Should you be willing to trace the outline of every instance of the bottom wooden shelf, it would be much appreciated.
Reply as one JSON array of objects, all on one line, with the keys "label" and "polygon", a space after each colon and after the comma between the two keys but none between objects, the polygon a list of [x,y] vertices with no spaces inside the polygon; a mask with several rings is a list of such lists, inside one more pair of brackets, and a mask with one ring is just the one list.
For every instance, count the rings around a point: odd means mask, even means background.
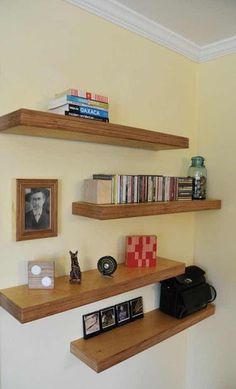
[{"label": "bottom wooden shelf", "polygon": [[80,359],[95,371],[100,372],[158,343],[172,336],[214,314],[215,308],[214,304],[210,304],[205,308],[183,319],[176,319],[157,310],[152,311],[145,314],[144,318],[115,329],[92,338],[86,340],[80,339],[71,342],[70,350],[74,355]]}]

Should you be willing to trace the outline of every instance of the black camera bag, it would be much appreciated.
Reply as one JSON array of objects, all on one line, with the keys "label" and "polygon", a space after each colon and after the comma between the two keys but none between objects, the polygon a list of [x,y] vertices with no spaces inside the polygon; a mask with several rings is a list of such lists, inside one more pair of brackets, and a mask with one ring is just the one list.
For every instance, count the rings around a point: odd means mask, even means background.
[{"label": "black camera bag", "polygon": [[184,274],[166,280],[161,282],[160,311],[175,317],[178,318],[182,318],[201,309],[206,307],[208,303],[214,301],[216,297],[216,292],[215,288],[207,283],[204,274],[206,273],[202,269],[193,265],[186,267]]}]

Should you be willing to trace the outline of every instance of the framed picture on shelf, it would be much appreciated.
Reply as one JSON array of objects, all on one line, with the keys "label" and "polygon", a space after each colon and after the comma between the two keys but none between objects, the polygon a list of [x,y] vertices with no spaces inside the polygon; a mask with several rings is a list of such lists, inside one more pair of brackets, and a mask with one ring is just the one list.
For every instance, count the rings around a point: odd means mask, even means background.
[{"label": "framed picture on shelf", "polygon": [[58,193],[58,180],[54,179],[17,179],[16,218],[16,241],[57,236],[57,218],[58,210],[57,206],[58,200],[57,201]]},{"label": "framed picture on shelf", "polygon": [[111,307],[110,307],[100,310],[101,325],[101,329],[102,331],[106,331],[111,329],[115,327],[116,325],[115,307],[113,306]]},{"label": "framed picture on shelf", "polygon": [[131,320],[135,320],[143,317],[144,316],[143,311],[143,304],[142,297],[138,297],[131,300],[130,301],[130,306]]},{"label": "framed picture on shelf", "polygon": [[98,335],[101,331],[100,318],[99,311],[96,311],[91,313],[83,315],[83,327],[84,337],[85,339]]},{"label": "framed picture on shelf", "polygon": [[130,308],[129,301],[127,301],[116,305],[115,307],[116,311],[116,315],[117,323],[118,326],[128,323],[131,319],[130,312]]}]

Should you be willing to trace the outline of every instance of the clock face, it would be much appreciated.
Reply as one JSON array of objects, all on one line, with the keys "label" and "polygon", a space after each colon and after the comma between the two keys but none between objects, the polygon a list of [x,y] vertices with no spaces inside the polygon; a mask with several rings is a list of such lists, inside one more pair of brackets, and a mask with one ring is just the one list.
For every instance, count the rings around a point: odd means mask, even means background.
[{"label": "clock face", "polygon": [[47,287],[51,286],[52,282],[52,279],[50,277],[46,276],[42,278],[41,282],[44,287]]},{"label": "clock face", "polygon": [[42,269],[41,268],[39,265],[34,265],[33,267],[32,265],[31,272],[33,275],[39,275],[40,274]]},{"label": "clock face", "polygon": [[98,260],[97,267],[100,273],[107,276],[111,276],[115,271],[117,267],[117,263],[115,259],[113,257],[109,256],[104,256]]}]

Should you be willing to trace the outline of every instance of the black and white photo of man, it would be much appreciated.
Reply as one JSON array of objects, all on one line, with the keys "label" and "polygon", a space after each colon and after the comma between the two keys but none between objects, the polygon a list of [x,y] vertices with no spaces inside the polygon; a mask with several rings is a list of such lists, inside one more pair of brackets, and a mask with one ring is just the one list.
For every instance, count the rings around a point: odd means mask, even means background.
[{"label": "black and white photo of man", "polygon": [[50,200],[50,189],[44,188],[26,188],[25,191],[25,230],[41,230],[50,228],[50,212],[49,208]]}]

